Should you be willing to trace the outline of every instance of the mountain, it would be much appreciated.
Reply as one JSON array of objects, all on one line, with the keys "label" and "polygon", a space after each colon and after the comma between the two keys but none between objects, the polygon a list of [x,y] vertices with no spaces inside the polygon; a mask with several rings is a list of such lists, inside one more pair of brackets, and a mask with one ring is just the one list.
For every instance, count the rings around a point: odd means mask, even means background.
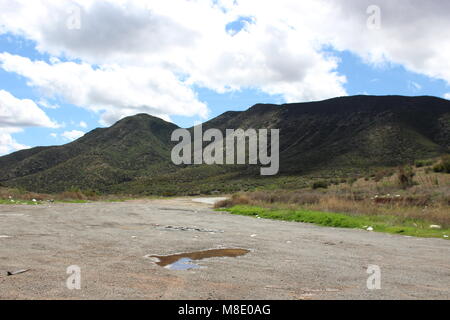
[{"label": "mountain", "polygon": [[76,141],[62,146],[41,147],[20,151],[0,158],[0,183],[39,192],[57,192],[74,188],[99,190],[103,192],[175,194],[195,193],[214,190],[227,191],[270,183],[277,183],[283,178],[323,172],[364,172],[367,168],[393,166],[440,155],[450,151],[450,101],[433,97],[373,96],[354,96],[337,98],[316,102],[278,105],[258,104],[243,112],[227,112],[203,124],[203,130],[211,128],[225,129],[272,128],[280,129],[280,176],[261,178],[257,167],[244,165],[236,166],[176,166],[171,163],[170,153],[174,143],[170,141],[171,134],[178,126],[145,114],[124,118],[109,128],[95,129]]},{"label": "mountain", "polygon": [[97,189],[101,190],[110,185],[122,183],[136,178],[144,171],[153,169],[162,172],[172,166],[168,161],[172,146],[169,142],[172,131],[178,128],[177,126],[146,114],[139,114],[135,116],[124,118],[109,128],[98,128],[88,133],[79,139],[66,145],[34,148],[17,152],[0,158],[0,180],[3,184],[15,186],[37,191],[54,192],[65,190],[75,187],[86,189]]}]

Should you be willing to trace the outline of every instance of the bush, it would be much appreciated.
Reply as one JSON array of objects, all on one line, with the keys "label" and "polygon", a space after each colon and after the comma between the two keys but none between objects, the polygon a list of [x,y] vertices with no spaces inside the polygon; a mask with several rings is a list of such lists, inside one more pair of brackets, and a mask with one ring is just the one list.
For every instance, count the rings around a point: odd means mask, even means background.
[{"label": "bush", "polygon": [[403,166],[405,167],[400,167],[398,173],[398,181],[400,186],[404,189],[406,189],[416,184],[414,183],[413,178],[415,175],[413,168],[410,166]]},{"label": "bush", "polygon": [[376,182],[378,182],[382,180],[383,178],[392,176],[395,172],[395,170],[389,169],[381,169],[383,170],[378,170],[373,176],[373,180]]},{"label": "bush", "polygon": [[433,167],[434,172],[449,173],[450,173],[450,155],[447,155],[443,156],[438,164]]},{"label": "bush", "polygon": [[434,161],[435,160],[430,159],[428,160],[416,160],[414,164],[417,168],[429,166],[433,165]]},{"label": "bush", "polygon": [[357,181],[357,178],[353,177],[347,179],[347,184],[351,186]]},{"label": "bush", "polygon": [[313,183],[312,188],[315,189],[324,188],[324,189],[328,188],[329,184],[327,181],[317,181]]},{"label": "bush", "polygon": [[235,194],[230,198],[232,199],[227,199],[216,202],[214,206],[216,208],[227,208],[238,205],[246,205],[250,203],[250,200],[247,195],[243,194]]}]

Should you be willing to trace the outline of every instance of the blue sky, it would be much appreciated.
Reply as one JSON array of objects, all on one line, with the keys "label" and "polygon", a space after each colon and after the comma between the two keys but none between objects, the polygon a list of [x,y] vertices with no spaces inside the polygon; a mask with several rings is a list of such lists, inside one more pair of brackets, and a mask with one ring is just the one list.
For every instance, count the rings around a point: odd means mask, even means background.
[{"label": "blue sky", "polygon": [[[300,102],[324,99],[339,95],[429,95],[444,97],[450,92],[447,73],[431,64],[422,63],[408,47],[402,53],[388,41],[395,28],[402,30],[402,25],[391,25],[382,31],[383,40],[375,45],[360,40],[361,46],[354,45],[352,35],[335,42],[320,38],[331,30],[316,31],[314,26],[289,24],[283,27],[278,20],[268,21],[264,13],[233,5],[216,10],[217,2],[194,9],[209,11],[211,30],[196,24],[198,19],[184,21],[161,4],[156,5],[153,12],[160,13],[148,21],[140,7],[131,14],[121,14],[121,9],[111,2],[102,6],[102,19],[108,11],[115,20],[125,19],[121,25],[134,25],[129,19],[138,20],[142,28],[160,18],[162,27],[170,29],[171,37],[164,33],[158,34],[158,25],[148,27],[155,35],[149,34],[141,42],[128,39],[142,37],[141,30],[127,28],[122,39],[120,28],[114,35],[108,36],[109,20],[105,18],[103,34],[98,40],[106,43],[97,45],[88,22],[79,30],[48,31],[50,27],[59,25],[56,19],[51,26],[35,32],[32,18],[27,18],[27,8],[11,13],[0,32],[0,54],[7,54],[0,58],[0,89],[5,97],[13,97],[18,102],[17,109],[28,100],[34,101],[33,111],[41,118],[33,124],[33,119],[20,120],[17,124],[0,124],[0,151],[7,153],[25,147],[63,144],[97,127],[110,125],[124,116],[144,112],[169,120],[182,127],[190,127],[196,122],[210,119],[228,110],[244,110],[257,103],[273,103]],[[71,1],[85,11],[90,10],[85,19],[99,19],[95,6],[83,8],[81,2]],[[416,52],[419,56],[437,60],[443,58],[430,48],[429,52]],[[116,84],[125,78],[129,79],[123,92],[118,92],[124,86]],[[80,88],[87,80],[92,81],[92,88]],[[37,5],[50,10],[50,5],[43,0]],[[146,41],[154,43],[162,48],[148,47]],[[370,58],[381,52],[384,59]],[[18,109],[7,114],[11,119]],[[283,20],[288,21],[289,16],[286,10]],[[341,25],[351,31],[354,26]],[[80,91],[71,95],[72,87]],[[12,108],[5,102],[2,109]],[[379,42],[381,32],[374,37]],[[142,105],[137,97],[142,93]],[[406,43],[409,39],[395,39]],[[109,45],[112,49],[101,53]],[[183,44],[184,38],[193,39]],[[101,85],[103,80],[112,82]]]}]

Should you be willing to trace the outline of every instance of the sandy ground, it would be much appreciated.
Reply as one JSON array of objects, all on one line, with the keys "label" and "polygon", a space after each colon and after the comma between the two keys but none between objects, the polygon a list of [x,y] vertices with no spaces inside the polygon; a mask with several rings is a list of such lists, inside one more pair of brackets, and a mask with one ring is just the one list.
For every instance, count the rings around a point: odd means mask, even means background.
[{"label": "sandy ground", "polygon": [[[208,204],[194,202],[190,199],[132,201],[121,203],[56,204],[33,206],[0,206],[0,299],[419,299],[450,299],[450,242],[445,240],[407,237],[355,230],[327,228],[306,224],[258,219],[213,211]],[[251,250],[248,254],[237,257],[210,258],[197,262],[202,268],[187,270],[171,270],[159,266],[146,256],[153,255],[165,255],[218,248],[239,248]],[[81,290],[69,290],[66,285],[67,267],[77,265],[81,270]],[[368,265],[378,265],[381,270],[381,290],[367,289]],[[16,271],[21,269],[31,269],[24,273],[8,276],[6,271]]]}]

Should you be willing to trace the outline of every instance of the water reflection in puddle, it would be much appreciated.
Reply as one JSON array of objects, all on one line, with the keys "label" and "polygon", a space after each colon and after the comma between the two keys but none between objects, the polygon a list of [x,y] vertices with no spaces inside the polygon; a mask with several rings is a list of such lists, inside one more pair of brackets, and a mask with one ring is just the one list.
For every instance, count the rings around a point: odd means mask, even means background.
[{"label": "water reflection in puddle", "polygon": [[164,267],[171,270],[186,270],[200,268],[200,266],[196,264],[192,263],[192,260],[188,258],[182,258],[177,261],[173,263],[166,266]]},{"label": "water reflection in puddle", "polygon": [[221,257],[236,257],[241,256],[247,254],[250,250],[242,249],[213,249],[211,250],[199,251],[195,252],[183,253],[165,256],[160,256],[152,255],[147,257],[152,258],[157,258],[158,262],[155,263],[162,267],[172,270],[187,270],[191,269],[200,268],[200,266],[192,262],[195,260],[200,260],[208,258]]}]

